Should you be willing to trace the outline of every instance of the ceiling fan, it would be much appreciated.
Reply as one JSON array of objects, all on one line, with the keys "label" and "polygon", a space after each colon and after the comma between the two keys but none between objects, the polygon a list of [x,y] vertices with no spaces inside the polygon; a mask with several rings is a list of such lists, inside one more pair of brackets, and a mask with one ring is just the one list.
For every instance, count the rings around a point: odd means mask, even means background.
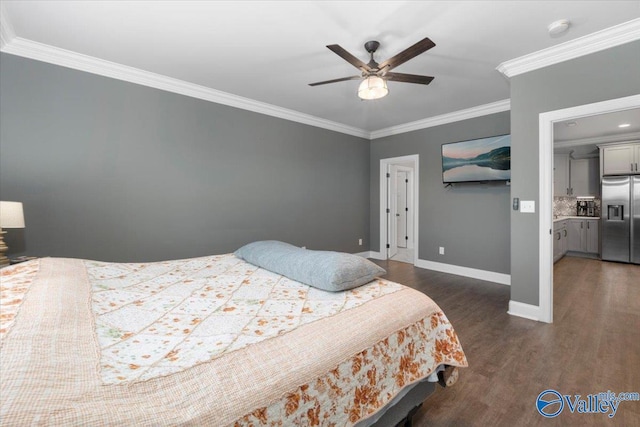
[{"label": "ceiling fan", "polygon": [[388,92],[387,81],[421,84],[428,85],[435,77],[391,72],[391,70],[435,46],[429,38],[425,38],[403,51],[381,63],[377,63],[372,57],[380,45],[379,41],[367,41],[364,46],[370,56],[369,64],[363,62],[337,44],[325,46],[361,71],[361,75],[347,77],[312,83],[308,85],[315,86],[351,80],[363,80],[358,89],[358,96],[363,99],[377,99],[386,96]]}]

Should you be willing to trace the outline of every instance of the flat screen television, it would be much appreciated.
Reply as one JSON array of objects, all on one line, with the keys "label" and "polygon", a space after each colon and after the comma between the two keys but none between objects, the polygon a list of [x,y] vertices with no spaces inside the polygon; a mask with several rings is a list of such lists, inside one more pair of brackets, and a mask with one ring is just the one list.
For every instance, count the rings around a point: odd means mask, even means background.
[{"label": "flat screen television", "polygon": [[511,181],[510,155],[511,139],[509,134],[486,138],[443,144],[442,149],[442,160],[443,182],[446,184],[468,182]]}]

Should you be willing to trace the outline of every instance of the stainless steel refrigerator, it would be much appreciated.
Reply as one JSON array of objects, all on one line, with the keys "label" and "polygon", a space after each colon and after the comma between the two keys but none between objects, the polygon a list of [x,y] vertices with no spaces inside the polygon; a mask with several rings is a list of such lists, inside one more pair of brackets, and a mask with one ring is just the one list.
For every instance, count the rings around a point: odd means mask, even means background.
[{"label": "stainless steel refrigerator", "polygon": [[640,264],[640,176],[603,177],[602,186],[602,260]]}]

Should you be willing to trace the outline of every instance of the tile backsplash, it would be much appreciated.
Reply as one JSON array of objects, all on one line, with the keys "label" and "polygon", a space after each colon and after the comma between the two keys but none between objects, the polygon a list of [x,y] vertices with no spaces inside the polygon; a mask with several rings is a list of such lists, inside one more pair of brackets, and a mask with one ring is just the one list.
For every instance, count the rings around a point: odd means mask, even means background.
[{"label": "tile backsplash", "polygon": [[[553,207],[553,211],[555,216],[577,216],[577,203],[578,199],[575,197],[567,197],[563,196],[561,197],[554,197]],[[600,217],[601,207],[601,199],[597,197],[594,199],[595,203],[595,215]]]}]

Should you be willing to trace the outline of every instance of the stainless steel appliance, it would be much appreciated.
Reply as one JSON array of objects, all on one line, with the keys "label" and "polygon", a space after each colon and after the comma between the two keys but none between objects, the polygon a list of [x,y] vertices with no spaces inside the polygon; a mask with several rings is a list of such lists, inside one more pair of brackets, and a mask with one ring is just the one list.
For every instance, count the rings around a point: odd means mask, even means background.
[{"label": "stainless steel appliance", "polygon": [[618,176],[614,177],[603,177],[602,186],[602,260],[615,261],[640,264],[640,176]]}]

